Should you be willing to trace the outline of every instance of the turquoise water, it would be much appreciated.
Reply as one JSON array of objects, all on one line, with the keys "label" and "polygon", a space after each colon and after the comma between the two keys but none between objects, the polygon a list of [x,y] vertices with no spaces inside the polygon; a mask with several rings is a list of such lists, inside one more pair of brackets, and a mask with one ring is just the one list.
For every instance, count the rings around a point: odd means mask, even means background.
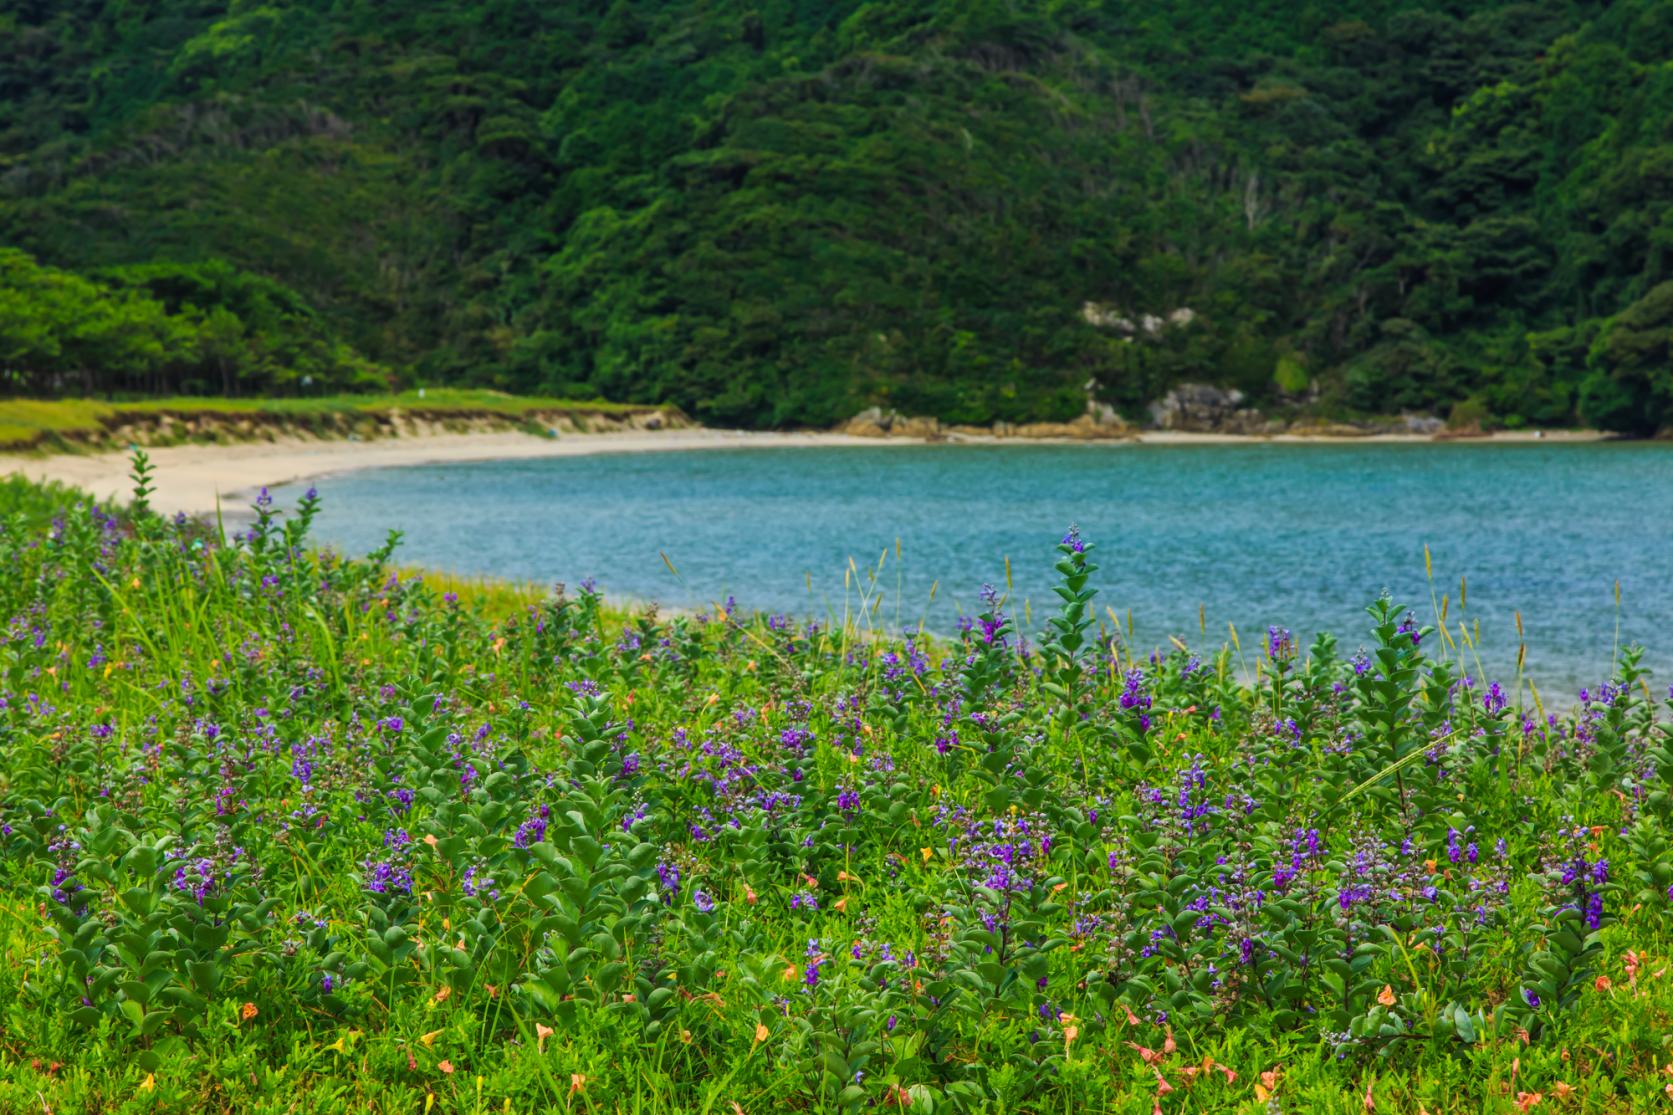
[{"label": "turquoise water", "polygon": [[[1072,521],[1098,546],[1100,607],[1113,610],[1145,649],[1176,637],[1217,648],[1235,623],[1251,660],[1268,624],[1288,626],[1303,640],[1330,630],[1350,652],[1365,640],[1363,606],[1385,589],[1434,622],[1422,547],[1433,551],[1435,596],[1450,596],[1449,623],[1481,623],[1483,671],[1496,679],[1513,679],[1517,644],[1512,612],[1520,610],[1528,637],[1528,672],[1544,692],[1570,692],[1604,677],[1616,637],[1615,582],[1621,583],[1621,639],[1642,642],[1664,686],[1673,676],[1673,448],[1653,444],[1525,445],[1309,445],[1253,444],[1201,446],[908,446],[715,450],[422,466],[322,478],[319,538],[354,554],[374,548],[392,526],[405,531],[401,561],[448,571],[573,584],[592,576],[606,593],[701,609],[733,594],[741,607],[830,621],[874,605],[877,626],[951,628],[959,614],[975,612],[983,582],[1003,586],[1011,558],[1011,610],[1037,633],[1050,606],[1053,546]],[[1459,609],[1459,578],[1468,580],[1468,608]],[[301,485],[275,493],[293,500]]]}]

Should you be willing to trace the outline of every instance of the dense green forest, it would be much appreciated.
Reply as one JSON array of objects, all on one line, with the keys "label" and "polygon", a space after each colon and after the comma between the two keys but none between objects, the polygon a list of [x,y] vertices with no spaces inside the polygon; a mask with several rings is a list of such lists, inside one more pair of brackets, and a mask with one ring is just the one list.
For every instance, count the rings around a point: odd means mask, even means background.
[{"label": "dense green forest", "polygon": [[661,0],[576,2],[0,0],[0,389],[16,392],[276,392],[445,382],[578,397],[677,403],[702,421],[763,426],[834,423],[873,403],[965,423],[1069,418],[1085,408],[1084,384],[1131,415],[1179,381],[1239,387],[1261,405],[1351,415],[1416,409],[1517,425],[1586,422],[1647,434],[1673,422],[1673,3],[1371,0],[1282,4],[1227,0],[914,0]]}]

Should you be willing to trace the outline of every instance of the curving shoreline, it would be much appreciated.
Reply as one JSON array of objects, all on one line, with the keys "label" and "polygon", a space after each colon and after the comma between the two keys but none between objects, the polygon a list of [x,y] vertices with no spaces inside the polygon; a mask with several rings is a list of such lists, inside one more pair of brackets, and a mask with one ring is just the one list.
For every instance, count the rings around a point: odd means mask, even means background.
[{"label": "curving shoreline", "polygon": [[[1428,443],[1439,440],[1425,435],[1390,434],[1351,438],[1284,434],[1265,437],[1149,430],[1119,441],[1092,442],[1076,439],[1021,439],[1008,437],[955,435],[939,438],[861,436],[837,432],[756,432],[691,427],[565,435],[551,439],[516,432],[462,433],[437,432],[368,441],[283,438],[270,441],[166,446],[147,450],[157,469],[152,505],[164,513],[208,514],[239,509],[257,489],[351,470],[469,461],[571,457],[607,453],[630,453],[708,449],[967,444],[1183,445],[1273,443],[1297,444]],[[41,456],[0,455],[0,476],[14,474],[76,486],[102,499],[125,499],[131,492],[128,454],[119,452]],[[1525,432],[1464,439],[1472,444],[1598,441],[1604,436],[1591,431],[1545,431],[1541,437]]]},{"label": "curving shoreline", "polygon": [[[451,462],[568,457],[606,453],[667,451],[718,448],[877,444],[874,440],[837,434],[783,434],[683,428],[656,431],[632,430],[544,438],[517,432],[471,433],[431,433],[367,441],[285,438],[272,441],[211,445],[180,445],[146,449],[157,470],[151,504],[162,513],[195,515],[237,510],[260,488],[349,471]],[[126,499],[132,488],[128,453],[107,453],[0,457],[0,476],[18,473],[35,480],[55,481],[79,487],[99,498]]]}]

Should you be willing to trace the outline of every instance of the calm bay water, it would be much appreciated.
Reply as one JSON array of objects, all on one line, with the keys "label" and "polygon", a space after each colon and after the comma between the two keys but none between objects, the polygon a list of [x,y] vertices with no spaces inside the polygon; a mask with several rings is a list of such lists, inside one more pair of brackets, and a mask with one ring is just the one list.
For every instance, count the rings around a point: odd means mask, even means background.
[{"label": "calm bay water", "polygon": [[[573,584],[590,575],[609,594],[700,608],[734,594],[741,607],[827,620],[865,608],[859,589],[881,596],[877,625],[950,629],[960,613],[974,612],[983,582],[1004,586],[1007,556],[1014,574],[1010,608],[1036,633],[1052,605],[1053,547],[1071,521],[1098,545],[1100,609],[1112,608],[1146,648],[1176,634],[1195,646],[1219,647],[1234,622],[1251,661],[1269,623],[1287,626],[1305,643],[1318,630],[1334,632],[1348,652],[1365,642],[1364,605],[1385,589],[1434,622],[1422,547],[1434,554],[1434,594],[1450,596],[1449,624],[1480,622],[1485,673],[1512,680],[1517,642],[1512,615],[1520,609],[1528,640],[1528,672],[1544,693],[1568,693],[1605,676],[1616,635],[1615,582],[1621,583],[1620,638],[1642,643],[1664,686],[1673,676],[1673,448],[1650,444],[1340,445],[1251,444],[1199,446],[909,446],[712,450],[425,466],[345,474],[316,482],[325,500],[317,537],[352,554],[372,550],[392,526],[405,531],[399,561],[448,571]],[[1468,609],[1459,608],[1459,578],[1468,578]],[[275,492],[292,502],[302,485]]]}]

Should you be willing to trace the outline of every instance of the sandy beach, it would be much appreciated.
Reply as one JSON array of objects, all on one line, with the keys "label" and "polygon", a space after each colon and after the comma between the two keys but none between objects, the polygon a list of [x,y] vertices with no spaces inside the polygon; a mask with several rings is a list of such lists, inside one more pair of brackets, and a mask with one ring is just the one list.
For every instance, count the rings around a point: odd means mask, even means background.
[{"label": "sandy beach", "polygon": [[[217,445],[194,444],[148,449],[157,470],[152,506],[165,513],[209,514],[219,507],[228,512],[240,510],[260,487],[361,469],[482,460],[570,457],[597,454],[713,449],[854,446],[874,447],[925,444],[922,439],[864,437],[832,432],[779,433],[688,428],[670,430],[575,434],[549,439],[518,432],[449,434],[439,433],[368,441],[291,439]],[[0,477],[14,473],[76,486],[101,498],[125,499],[132,489],[126,452],[40,456],[0,456]],[[1148,431],[1126,440],[1070,443],[1103,446],[1237,444],[1256,442],[1347,444],[1432,441],[1427,436],[1379,435],[1357,438],[1327,438],[1287,435],[1259,438],[1220,434]],[[1541,440],[1558,442],[1598,440],[1591,431],[1549,431]],[[1040,444],[1034,440],[953,436],[942,441],[987,444]],[[1530,432],[1469,439],[1471,443],[1536,441]]]},{"label": "sandy beach", "polygon": [[[441,433],[368,441],[283,439],[275,441],[210,445],[195,444],[147,449],[157,470],[152,505],[163,513],[201,514],[241,508],[260,487],[362,469],[483,460],[568,457],[607,453],[668,451],[719,448],[769,448],[841,445],[879,445],[879,440],[831,433],[773,433],[693,429],[565,435],[552,440],[518,432],[449,434]],[[0,477],[14,473],[73,485],[102,498],[125,498],[131,493],[130,462],[125,452],[39,456],[0,456]]]}]

